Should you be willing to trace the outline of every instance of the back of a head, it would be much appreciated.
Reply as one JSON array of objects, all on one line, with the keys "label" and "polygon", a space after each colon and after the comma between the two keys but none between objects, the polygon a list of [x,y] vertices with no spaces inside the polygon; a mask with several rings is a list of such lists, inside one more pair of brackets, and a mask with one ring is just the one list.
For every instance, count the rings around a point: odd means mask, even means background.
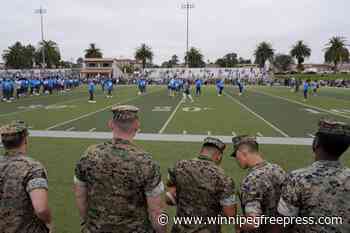
[{"label": "back of a head", "polygon": [[16,134],[5,136],[7,137],[2,137],[2,141],[1,139],[3,145],[6,150],[10,150],[14,149],[19,148],[22,144],[26,135],[23,133],[16,133]]},{"label": "back of a head", "polygon": [[349,148],[350,144],[350,137],[348,137],[341,135],[334,135],[326,134],[318,132],[316,135],[317,136],[319,141],[319,145],[322,149],[329,157],[338,158]]},{"label": "back of a head", "polygon": [[131,132],[134,127],[135,124],[134,124],[137,119],[135,118],[133,119],[117,119],[113,120],[114,125],[118,128],[117,129],[125,133],[127,133]]},{"label": "back of a head", "polygon": [[7,150],[11,150],[16,149],[22,146],[23,143],[26,136],[28,136],[28,132],[27,127],[25,123],[21,121],[14,121],[10,123],[10,124],[2,126],[0,129],[1,141],[6,151]]},{"label": "back of a head", "polygon": [[139,109],[137,107],[128,105],[120,105],[112,107],[113,119],[112,118],[113,123],[117,130],[121,131],[124,133],[134,133],[133,131],[138,127],[136,123],[138,122],[138,113]]},{"label": "back of a head", "polygon": [[314,143],[314,149],[321,148],[325,155],[331,159],[337,159],[349,148],[350,144],[350,126],[345,123],[324,119],[319,122],[319,129],[317,133],[316,132],[316,137]]}]

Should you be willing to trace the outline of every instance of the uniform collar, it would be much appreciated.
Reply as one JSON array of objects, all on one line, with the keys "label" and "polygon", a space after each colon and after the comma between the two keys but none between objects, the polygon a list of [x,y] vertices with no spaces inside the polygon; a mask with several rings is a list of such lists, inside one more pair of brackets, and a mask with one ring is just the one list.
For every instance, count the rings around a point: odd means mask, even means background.
[{"label": "uniform collar", "polygon": [[131,142],[125,139],[117,138],[116,138],[112,140],[112,144],[127,144],[125,145],[133,144]]},{"label": "uniform collar", "polygon": [[318,167],[340,167],[342,166],[340,161],[336,161],[324,160],[317,160],[319,161],[315,161],[312,165]]},{"label": "uniform collar", "polygon": [[250,168],[249,169],[248,171],[250,172],[254,170],[259,169],[267,165],[268,163],[268,162],[264,160],[265,161],[261,161],[263,162],[257,164],[254,166]]},{"label": "uniform collar", "polygon": [[211,161],[209,162],[214,162],[214,160],[209,157],[205,155],[199,155],[197,158],[200,160]]},{"label": "uniform collar", "polygon": [[6,150],[4,156],[12,157],[19,156],[24,156],[24,153],[14,150]]}]

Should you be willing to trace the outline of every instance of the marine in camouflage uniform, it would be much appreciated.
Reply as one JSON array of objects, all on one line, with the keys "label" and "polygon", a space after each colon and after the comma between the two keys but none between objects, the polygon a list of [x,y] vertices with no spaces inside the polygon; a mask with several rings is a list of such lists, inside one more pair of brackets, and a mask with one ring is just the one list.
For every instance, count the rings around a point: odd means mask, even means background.
[{"label": "marine in camouflage uniform", "polygon": [[[240,196],[242,211],[245,216],[252,216],[256,217],[260,216],[277,217],[277,206],[280,198],[282,185],[286,176],[285,172],[279,165],[270,163],[264,160],[259,152],[259,146],[255,137],[243,136],[239,136],[232,139],[234,150],[232,156],[236,158],[243,169],[249,168],[248,175],[242,180],[240,188]],[[242,229],[241,232],[257,232],[266,233],[271,232],[272,225],[262,225],[255,229],[252,227]],[[246,148],[241,147],[246,145]]]},{"label": "marine in camouflage uniform", "polygon": [[16,148],[6,148],[6,144],[10,144],[14,141],[28,136],[28,132],[27,127],[24,122],[15,121],[0,128],[1,139],[5,148],[5,152],[3,156],[0,156],[0,233],[45,233],[50,231],[43,222],[36,216],[30,196],[31,192],[36,189],[48,189],[47,172],[41,163],[27,156],[25,153],[21,152]]},{"label": "marine in camouflage uniform", "polygon": [[[226,145],[218,139],[209,137],[205,139],[201,154],[195,159],[178,161],[173,168],[169,169],[167,185],[170,188],[176,188],[176,194],[166,193],[172,200],[177,209],[176,214],[177,217],[203,217],[203,221],[208,217],[216,217],[223,214],[223,207],[229,206],[233,206],[236,211],[236,200],[234,182],[232,179],[224,174],[224,170],[218,166],[222,159],[215,161],[210,156],[202,154],[203,148],[208,146],[213,147],[220,151],[221,157]],[[222,231],[220,225],[213,225],[180,224],[172,226],[172,233],[195,233],[217,233]]]},{"label": "marine in camouflage uniform", "polygon": [[[87,191],[88,208],[82,228],[82,232],[91,233],[117,233],[130,232],[145,233],[154,232],[148,213],[147,198],[159,195],[164,191],[164,186],[161,180],[160,168],[158,164],[152,160],[151,155],[135,145],[131,141],[115,137],[112,141],[106,142],[101,144],[90,146],[76,165],[75,174],[75,183],[86,187]],[[137,119],[137,115],[138,109],[133,106],[118,106],[112,108],[113,116],[113,120],[120,121],[124,121]]]},{"label": "marine in camouflage uniform", "polygon": [[321,120],[319,124],[319,129],[314,140],[313,147],[316,161],[308,167],[294,171],[289,174],[284,186],[278,208],[278,211],[281,215],[291,217],[309,217],[314,218],[313,221],[317,221],[319,217],[342,217],[343,224],[323,225],[319,224],[299,225],[295,225],[289,226],[289,232],[302,233],[346,233],[350,232],[350,169],[343,166],[338,159],[348,148],[350,144],[350,126],[343,123],[326,120]]}]

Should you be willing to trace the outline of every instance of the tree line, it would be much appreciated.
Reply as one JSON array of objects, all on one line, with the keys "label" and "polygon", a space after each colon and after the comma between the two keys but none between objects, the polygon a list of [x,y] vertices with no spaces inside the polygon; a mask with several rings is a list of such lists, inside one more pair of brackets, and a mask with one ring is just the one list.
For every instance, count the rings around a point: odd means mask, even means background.
[{"label": "tree line", "polygon": [[[40,42],[37,49],[32,44],[24,45],[20,42],[17,42],[4,51],[2,55],[6,67],[16,69],[22,69],[31,68],[35,65],[42,65],[43,55],[42,51],[44,48],[45,59],[47,68],[53,68],[71,66],[75,66],[80,67],[83,62],[83,58],[78,58],[75,64],[61,60],[61,56],[58,44],[52,40]],[[295,43],[288,54],[275,53],[271,43],[266,42],[262,42],[258,44],[254,52],[255,59],[254,63],[263,68],[267,60],[278,69],[282,71],[287,71],[296,60],[298,70],[301,71],[305,68],[303,65],[306,59],[310,57],[312,50],[304,41],[300,40]],[[213,63],[209,61],[206,62],[202,53],[198,48],[192,47],[185,55],[184,59],[189,67],[196,68],[204,67],[207,65],[215,65],[224,68],[228,68],[235,67],[240,64],[252,64],[251,59],[244,59],[234,52],[229,53],[218,59]],[[339,65],[345,62],[349,62],[349,52],[347,42],[344,37],[332,37],[325,46],[324,51],[324,59],[326,63],[333,65],[335,72]],[[181,64],[178,55],[172,55],[170,59],[164,62],[159,66],[153,64],[154,54],[151,47],[145,44],[141,44],[135,51],[134,58],[142,63],[142,68],[151,67],[173,68]],[[91,43],[88,48],[84,50],[84,58],[103,58],[102,50],[93,43]],[[127,72],[133,72],[133,67],[126,66],[122,68]]]}]

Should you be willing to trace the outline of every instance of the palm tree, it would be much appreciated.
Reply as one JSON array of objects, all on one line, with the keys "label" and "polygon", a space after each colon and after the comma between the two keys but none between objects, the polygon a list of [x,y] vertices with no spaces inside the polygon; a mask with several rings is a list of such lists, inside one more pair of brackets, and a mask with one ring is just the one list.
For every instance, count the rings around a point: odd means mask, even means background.
[{"label": "palm tree", "polygon": [[140,47],[136,49],[135,55],[135,59],[141,61],[142,61],[142,65],[143,69],[145,69],[147,62],[152,62],[154,54],[153,55],[152,49],[145,44],[143,42]]},{"label": "palm tree", "polygon": [[196,48],[192,47],[188,52],[186,55],[184,60],[188,62],[188,66],[191,67],[196,68],[200,67],[204,67],[205,66],[204,57],[200,50]]},{"label": "palm tree", "polygon": [[50,68],[57,67],[60,65],[61,56],[59,48],[57,43],[51,40],[47,41],[43,40],[45,41],[43,41],[39,43],[39,47],[36,53],[36,61],[38,64],[42,63],[43,59],[43,51],[42,51],[44,48],[45,59],[46,63],[46,67]]},{"label": "palm tree", "polygon": [[311,55],[311,49],[301,40],[300,40],[293,46],[290,52],[290,55],[297,60],[298,64],[298,70],[301,71],[303,70],[303,64],[305,60],[305,58],[309,58]]},{"label": "palm tree", "polygon": [[35,48],[31,45],[30,44],[26,46],[21,44],[20,42],[16,42],[13,46],[8,47],[8,49],[4,51],[2,55],[3,59],[5,62],[6,67],[17,69],[32,68],[33,66],[33,62],[35,54]]},{"label": "palm tree", "polygon": [[261,42],[257,47],[254,53],[256,60],[255,58],[255,63],[259,65],[260,68],[263,68],[267,60],[272,61],[273,59],[274,54],[274,50],[270,44],[266,42]]},{"label": "palm tree", "polygon": [[102,58],[103,56],[102,52],[101,51],[99,48],[97,48],[95,43],[91,43],[89,46],[89,48],[85,50],[85,58]]},{"label": "palm tree", "polygon": [[338,64],[349,61],[349,50],[345,47],[349,46],[346,43],[346,39],[343,37],[332,37],[327,44],[325,50],[325,61],[328,63],[333,63],[334,65],[334,70],[336,73],[338,66]]}]

